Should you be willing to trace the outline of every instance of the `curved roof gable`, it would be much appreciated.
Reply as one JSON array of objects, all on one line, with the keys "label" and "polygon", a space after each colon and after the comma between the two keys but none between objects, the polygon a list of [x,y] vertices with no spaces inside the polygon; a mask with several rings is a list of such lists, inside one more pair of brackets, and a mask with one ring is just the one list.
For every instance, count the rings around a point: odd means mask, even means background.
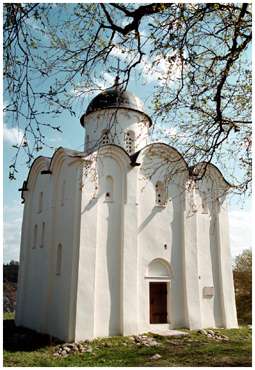
[{"label": "curved roof gable", "polygon": [[165,148],[166,152],[169,151],[176,154],[180,161],[187,170],[189,174],[194,173],[192,174],[199,173],[206,165],[206,171],[210,170],[213,171],[225,186],[229,188],[234,186],[228,182],[224,177],[220,170],[219,171],[218,167],[211,163],[204,162],[200,162],[197,164],[193,166],[189,166],[183,156],[178,150],[171,146],[165,143],[159,143],[161,142],[158,143],[153,143],[149,144],[142,149],[138,152],[134,154],[133,155],[134,160],[138,165],[140,159],[143,152],[150,148],[155,148],[160,147]]},{"label": "curved roof gable", "polygon": [[199,163],[192,167],[190,167],[192,170],[192,172],[199,175],[200,172],[202,172],[201,174],[203,175],[203,171],[206,176],[208,173],[208,171],[212,171],[216,176],[218,180],[219,180],[228,188],[235,187],[227,181],[224,177],[222,173],[218,168],[218,167],[211,163],[208,163],[204,161],[203,162],[199,162]]},{"label": "curved roof gable", "polygon": [[159,143],[152,143],[147,145],[142,149],[139,151],[136,157],[137,162],[139,162],[139,160],[143,152],[152,148],[160,147],[167,152],[171,152],[175,154],[179,159],[181,163],[185,166],[187,170],[189,169],[188,165],[181,153],[178,150],[171,146],[165,143],[157,142]]}]

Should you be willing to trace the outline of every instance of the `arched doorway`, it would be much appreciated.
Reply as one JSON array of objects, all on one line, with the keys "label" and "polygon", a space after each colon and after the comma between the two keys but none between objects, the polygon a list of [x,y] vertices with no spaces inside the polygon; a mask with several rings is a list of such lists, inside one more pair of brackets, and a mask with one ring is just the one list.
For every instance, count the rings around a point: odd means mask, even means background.
[{"label": "arched doorway", "polygon": [[170,322],[169,314],[169,300],[170,288],[171,270],[169,265],[166,260],[159,259],[155,259],[149,264],[148,269],[147,277],[146,277],[149,281],[149,312],[150,324],[165,324]]}]

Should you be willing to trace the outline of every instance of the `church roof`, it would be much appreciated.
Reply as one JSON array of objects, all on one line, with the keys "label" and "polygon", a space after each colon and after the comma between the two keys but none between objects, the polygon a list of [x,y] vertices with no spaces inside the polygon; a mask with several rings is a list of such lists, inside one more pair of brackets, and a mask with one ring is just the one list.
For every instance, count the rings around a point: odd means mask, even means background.
[{"label": "church roof", "polygon": [[93,112],[94,112],[106,109],[116,108],[127,109],[135,111],[142,113],[149,119],[149,124],[151,127],[152,123],[151,118],[145,113],[144,106],[142,102],[139,98],[129,91],[125,91],[117,86],[113,87],[105,90],[99,94],[94,98],[92,100],[88,106],[85,114],[80,118],[81,125],[83,125],[83,118]]},{"label": "church roof", "polygon": [[[22,204],[25,202],[24,192],[30,190],[30,181],[33,176],[32,172],[37,171],[43,174],[47,174],[51,175],[53,173],[54,161],[56,164],[56,157],[61,156],[66,156],[74,158],[87,158],[91,156],[84,152],[69,149],[60,147],[56,149],[52,157],[38,156],[33,162],[28,173],[27,179],[23,183],[23,185],[21,189],[18,190],[21,191]],[[165,148],[165,150],[171,152],[175,152],[186,168],[186,170],[190,173],[197,169],[198,170],[207,163],[201,162],[194,166],[189,167],[187,163],[181,154],[174,148],[165,143],[152,143],[147,145],[143,148],[130,156],[123,147],[113,144],[109,144],[108,146],[117,148],[123,151],[130,160],[130,165],[134,167],[135,166],[141,166],[140,157],[143,152],[152,147],[157,147],[161,146]],[[209,163],[206,167],[207,171],[213,170],[213,178],[215,178],[214,174],[218,174],[219,179],[220,179],[230,188],[235,188],[236,186],[229,183],[223,176],[220,170],[213,164]],[[44,169],[41,168],[44,163]],[[39,169],[38,163],[41,167]]]}]

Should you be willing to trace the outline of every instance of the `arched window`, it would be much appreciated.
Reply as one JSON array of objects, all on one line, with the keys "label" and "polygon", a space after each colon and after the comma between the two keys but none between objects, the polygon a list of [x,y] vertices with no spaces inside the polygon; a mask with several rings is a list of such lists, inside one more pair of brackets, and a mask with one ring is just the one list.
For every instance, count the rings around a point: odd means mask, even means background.
[{"label": "arched window", "polygon": [[103,130],[102,133],[102,145],[106,145],[110,143],[109,136],[109,130]]},{"label": "arched window", "polygon": [[43,208],[43,192],[40,192],[39,197],[38,212],[39,213],[41,213]]},{"label": "arched window", "polygon": [[41,238],[41,242],[40,247],[43,248],[44,246],[45,231],[45,222],[43,222],[42,225]]},{"label": "arched window", "polygon": [[155,186],[156,200],[155,198],[156,205],[165,205],[166,201],[165,187],[161,181],[158,181]]},{"label": "arched window", "polygon": [[64,206],[65,195],[66,181],[64,180],[62,184],[61,195],[61,206]]},{"label": "arched window", "polygon": [[105,201],[113,201],[113,197],[114,185],[113,178],[111,176],[107,176],[106,178],[106,182],[105,197]]},{"label": "arched window", "polygon": [[126,132],[125,137],[125,144],[126,150],[128,153],[129,154],[133,153],[135,149],[134,145],[135,143],[135,133],[132,131],[130,130]]},{"label": "arched window", "polygon": [[56,275],[60,275],[61,274],[62,264],[62,244],[58,244],[57,248],[57,252],[56,267]]},{"label": "arched window", "polygon": [[35,249],[37,244],[37,241],[38,227],[36,223],[34,226],[33,240],[33,244],[32,248]]}]

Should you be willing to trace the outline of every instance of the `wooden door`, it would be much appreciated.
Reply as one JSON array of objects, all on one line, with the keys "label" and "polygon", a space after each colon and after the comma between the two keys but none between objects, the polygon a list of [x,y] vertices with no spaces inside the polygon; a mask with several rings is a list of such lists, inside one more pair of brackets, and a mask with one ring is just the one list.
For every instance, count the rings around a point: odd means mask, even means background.
[{"label": "wooden door", "polygon": [[167,323],[167,283],[163,282],[164,283],[158,282],[150,282],[150,323],[154,324],[161,323]]}]

